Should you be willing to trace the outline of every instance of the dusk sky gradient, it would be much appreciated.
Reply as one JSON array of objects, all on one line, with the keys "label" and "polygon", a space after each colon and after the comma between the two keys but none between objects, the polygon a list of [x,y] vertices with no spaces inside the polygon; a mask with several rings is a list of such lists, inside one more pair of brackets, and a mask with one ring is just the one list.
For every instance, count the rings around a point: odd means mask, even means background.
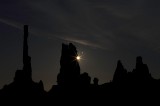
[{"label": "dusk sky gradient", "polygon": [[67,43],[72,42],[76,46],[78,51],[82,58],[80,62],[81,72],[88,72],[92,79],[97,76],[101,84],[111,81],[116,67],[117,61],[120,59],[125,68],[129,71],[132,71],[135,66],[137,56],[142,56],[144,63],[148,64],[150,72],[154,78],[159,79],[160,77],[160,6],[160,1],[156,0],[2,0],[0,2],[0,74],[0,88],[12,82],[17,69],[22,69],[23,65],[22,57],[23,37],[23,25],[29,25],[29,54],[32,58],[32,77],[35,82],[43,81],[45,90],[51,89],[52,85],[57,84],[56,79],[60,69],[60,65],[61,47],[62,43]]}]

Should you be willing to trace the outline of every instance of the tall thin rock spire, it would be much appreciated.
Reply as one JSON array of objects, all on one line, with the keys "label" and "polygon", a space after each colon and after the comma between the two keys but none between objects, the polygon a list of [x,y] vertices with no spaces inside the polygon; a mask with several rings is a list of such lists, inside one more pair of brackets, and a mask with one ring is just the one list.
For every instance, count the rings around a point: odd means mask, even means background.
[{"label": "tall thin rock spire", "polygon": [[28,25],[24,25],[24,35],[23,48],[23,64],[25,65],[27,63],[28,53]]},{"label": "tall thin rock spire", "polygon": [[24,25],[24,35],[23,48],[23,69],[25,73],[26,79],[31,79],[32,75],[31,76],[32,72],[31,63],[31,58],[28,54],[28,25]]}]

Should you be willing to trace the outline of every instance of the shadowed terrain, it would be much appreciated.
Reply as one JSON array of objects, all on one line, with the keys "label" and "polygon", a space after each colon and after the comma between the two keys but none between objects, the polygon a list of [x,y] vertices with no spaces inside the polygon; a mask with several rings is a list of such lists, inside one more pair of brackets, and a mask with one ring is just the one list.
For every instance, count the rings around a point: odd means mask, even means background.
[{"label": "shadowed terrain", "polygon": [[42,103],[54,105],[54,104],[73,103],[82,104],[86,103],[93,104],[97,103],[100,104],[114,104],[118,102],[120,104],[127,104],[127,102],[136,103],[142,102],[140,103],[146,104],[157,99],[154,99],[160,95],[160,79],[154,79],[151,75],[148,68],[147,64],[143,63],[143,60],[141,56],[137,56],[136,61],[136,65],[132,72],[128,72],[124,67],[121,61],[122,60],[118,60],[116,69],[113,78],[113,80],[100,85],[98,82],[98,78],[93,78],[93,83],[91,83],[91,78],[87,72],[81,73],[80,68],[77,57],[78,56],[78,52],[76,48],[72,43],[66,44],[62,44],[62,48],[60,62],[60,71],[57,76],[57,85],[53,85],[51,89],[47,93],[44,89],[42,81],[36,82],[32,81],[32,73],[31,58],[28,53],[28,25],[24,25],[24,30],[23,53],[23,70],[16,70],[15,76],[13,82],[9,84],[4,86],[0,91],[0,97],[6,100],[14,100],[18,103],[16,100],[23,98],[23,101],[27,101],[27,103],[36,102],[34,103],[40,104]]}]

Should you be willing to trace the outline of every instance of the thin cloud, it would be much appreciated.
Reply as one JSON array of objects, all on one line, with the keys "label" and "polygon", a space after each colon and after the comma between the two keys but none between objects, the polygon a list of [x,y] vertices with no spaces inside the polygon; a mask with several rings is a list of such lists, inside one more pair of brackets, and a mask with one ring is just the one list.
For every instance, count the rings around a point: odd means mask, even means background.
[{"label": "thin cloud", "polygon": [[[56,35],[49,33],[46,32],[45,34],[45,32],[37,31],[32,28],[32,30],[28,31],[32,34],[38,36],[44,36],[45,35],[46,37],[46,34],[48,38],[54,38],[52,37],[63,40],[77,43],[83,45],[92,47],[96,48],[105,49],[107,49],[99,45],[97,45],[85,40],[79,40],[75,38],[71,38],[67,37],[69,38],[59,36],[58,34],[56,37]],[[18,29],[23,30],[23,26],[22,28],[23,24],[16,22],[5,19],[1,19],[0,17],[0,22],[8,25],[14,27]]]},{"label": "thin cloud", "polygon": [[74,42],[82,45],[89,46],[89,47],[101,49],[106,50],[106,48],[101,46],[102,45],[98,45],[94,43],[84,40],[81,40],[73,38],[60,38],[62,39],[70,42]]},{"label": "thin cloud", "polygon": [[6,24],[15,28],[23,30],[22,29],[24,28],[22,26],[24,25],[10,20],[0,18],[0,22]]}]

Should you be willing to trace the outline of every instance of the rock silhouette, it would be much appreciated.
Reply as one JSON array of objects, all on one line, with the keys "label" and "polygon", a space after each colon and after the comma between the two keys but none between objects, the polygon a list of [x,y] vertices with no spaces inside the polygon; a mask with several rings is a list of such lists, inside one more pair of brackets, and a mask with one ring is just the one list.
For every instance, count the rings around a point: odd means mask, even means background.
[{"label": "rock silhouette", "polygon": [[119,60],[117,64],[117,67],[114,74],[113,78],[113,82],[115,82],[119,83],[125,81],[127,76],[127,70],[125,69],[124,68],[120,60]]},{"label": "rock silhouette", "polygon": [[9,98],[14,100],[18,99],[23,98],[29,103],[33,100],[38,104],[45,103],[45,104],[49,103],[50,105],[66,103],[66,104],[70,103],[72,104],[75,102],[84,104],[85,103],[93,104],[98,103],[98,105],[105,104],[105,105],[110,104],[114,105],[114,103],[119,102],[119,104],[127,104],[127,101],[133,103],[137,103],[141,102],[146,105],[150,101],[154,101],[155,97],[160,95],[160,79],[154,79],[149,72],[147,64],[144,64],[140,55],[136,59],[136,65],[132,72],[127,72],[127,71],[122,64],[121,60],[118,60],[116,69],[112,81],[100,85],[98,82],[98,78],[93,78],[93,85],[91,82],[91,78],[87,72],[81,73],[80,71],[80,67],[77,59],[75,58],[78,56],[76,48],[72,43],[66,44],[62,44],[62,48],[60,62],[60,71],[57,77],[57,85],[53,85],[51,89],[47,93],[43,87],[43,82],[41,81],[37,83],[32,80],[32,73],[31,58],[28,54],[28,25],[24,25],[24,30],[23,53],[23,69],[16,71],[14,79],[12,83],[3,87],[0,91],[0,95],[3,99],[8,100]]},{"label": "rock silhouette", "polygon": [[23,69],[21,70],[17,70],[15,74],[14,80],[11,84],[7,85],[5,85],[0,94],[0,96],[3,96],[8,98],[11,97],[18,98],[25,97],[29,96],[30,98],[35,97],[43,97],[45,90],[44,92],[43,83],[41,80],[39,83],[34,82],[32,79],[32,71],[31,62],[31,58],[28,54],[28,41],[27,43],[28,37],[28,25],[24,25],[24,33],[23,50]]},{"label": "rock silhouette", "polygon": [[77,84],[79,82],[80,72],[80,67],[78,62],[76,58],[78,56],[76,48],[71,42],[69,45],[62,44],[62,53],[60,63],[61,69],[60,67],[60,72],[57,77],[57,81],[58,85],[60,85],[64,86],[71,85],[69,86]]}]

